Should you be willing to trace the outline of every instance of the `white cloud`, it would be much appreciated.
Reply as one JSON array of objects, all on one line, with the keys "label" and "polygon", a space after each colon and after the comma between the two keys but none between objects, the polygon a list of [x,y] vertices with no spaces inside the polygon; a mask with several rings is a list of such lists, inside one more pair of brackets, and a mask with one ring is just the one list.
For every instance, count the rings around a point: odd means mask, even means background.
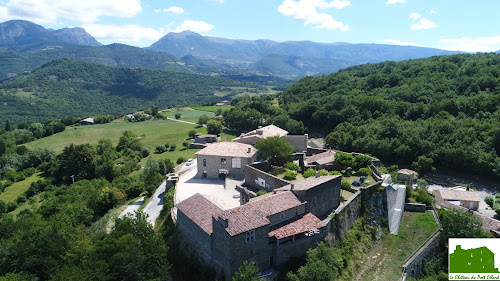
[{"label": "white cloud", "polygon": [[404,46],[408,46],[412,45],[413,46],[417,44],[415,44],[410,42],[406,42],[397,40],[389,39],[385,39],[387,40],[383,40],[379,41],[379,43],[386,44],[395,45]]},{"label": "white cloud", "polygon": [[437,12],[433,9],[432,8],[429,12],[429,14],[434,14]]},{"label": "white cloud", "polygon": [[422,17],[420,14],[416,13],[412,13],[410,16],[411,19],[418,19]]},{"label": "white cloud", "polygon": [[406,3],[406,0],[387,0],[386,4],[393,4],[402,3]]},{"label": "white cloud", "polygon": [[492,52],[500,50],[500,35],[498,36],[484,37],[474,38],[464,37],[456,39],[443,39],[437,42],[438,44],[445,45],[442,49],[449,50],[461,51],[470,52]]},{"label": "white cloud", "polygon": [[318,12],[318,9],[325,9],[332,8],[341,9],[351,5],[350,1],[335,0],[329,3],[324,0],[300,0],[296,2],[292,0],[284,0],[277,10],[284,16],[290,16],[295,19],[303,21],[305,25],[311,24],[315,25],[315,28],[322,29],[333,29],[331,30],[339,29],[345,31],[349,29],[348,25],[336,20],[334,20],[332,16],[328,14]]},{"label": "white cloud", "polygon": [[87,0],[83,1],[79,0],[46,0],[42,1],[36,0],[11,0],[3,6],[0,6],[0,20],[3,21],[11,19],[23,19],[33,21],[39,23],[54,24],[61,20],[69,20],[87,23],[93,23],[97,21],[99,17],[103,16],[124,17],[133,17],[142,11],[141,0]]},{"label": "white cloud", "polygon": [[135,25],[123,25],[125,26],[113,25],[88,24],[82,26],[84,29],[99,41],[105,43],[113,43],[117,42],[122,43],[136,43],[142,41],[155,41],[161,38],[164,34],[163,30],[158,30],[150,27],[146,27]]},{"label": "white cloud", "polygon": [[437,27],[437,25],[433,22],[425,18],[421,18],[417,23],[413,24],[410,28],[413,30],[431,29]]},{"label": "white cloud", "polygon": [[180,7],[174,6],[170,6],[172,7],[161,9],[154,9],[154,12],[157,13],[163,12],[166,13],[171,13],[180,14],[184,13],[184,9]]},{"label": "white cloud", "polygon": [[199,33],[204,33],[212,30],[215,26],[211,24],[205,23],[207,22],[201,21],[185,20],[182,24],[175,29],[174,32],[179,32],[188,30]]}]

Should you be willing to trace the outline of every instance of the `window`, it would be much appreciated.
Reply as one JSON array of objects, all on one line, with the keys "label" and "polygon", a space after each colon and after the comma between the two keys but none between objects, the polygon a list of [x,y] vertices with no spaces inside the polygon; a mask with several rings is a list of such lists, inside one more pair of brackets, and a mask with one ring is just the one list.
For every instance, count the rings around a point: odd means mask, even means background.
[{"label": "window", "polygon": [[232,158],[232,168],[241,168],[241,158],[237,157],[238,158]]},{"label": "window", "polygon": [[207,164],[207,163],[206,159],[203,159],[203,166],[206,166]]},{"label": "window", "polygon": [[225,165],[226,163],[227,165],[227,161],[226,158],[221,158],[221,164]]},{"label": "window", "polygon": [[247,231],[246,234],[246,242],[250,242],[255,240],[255,234],[254,230],[249,230],[251,231]]}]

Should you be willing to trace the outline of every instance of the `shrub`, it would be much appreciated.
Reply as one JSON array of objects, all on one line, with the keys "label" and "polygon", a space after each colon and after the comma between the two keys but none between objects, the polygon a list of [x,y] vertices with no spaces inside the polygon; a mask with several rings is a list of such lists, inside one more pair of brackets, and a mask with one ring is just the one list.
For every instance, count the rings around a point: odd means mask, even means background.
[{"label": "shrub", "polygon": [[341,188],[344,189],[350,189],[351,187],[351,185],[347,180],[343,179],[341,181]]},{"label": "shrub", "polygon": [[306,170],[303,174],[303,177],[306,178],[310,177],[315,176],[316,172],[316,170],[309,168],[311,169]]},{"label": "shrub", "polygon": [[21,204],[27,201],[27,200],[26,196],[22,195],[19,195],[16,200],[17,203],[20,204]]},{"label": "shrub", "polygon": [[398,165],[390,165],[392,166],[388,167],[388,171],[390,172],[394,172],[398,170]]},{"label": "shrub", "polygon": [[175,113],[174,117],[175,115],[175,119],[180,119],[181,117],[181,113]]},{"label": "shrub", "polygon": [[7,203],[6,210],[6,212],[10,212],[14,210],[18,207],[18,204],[14,201]]},{"label": "shrub", "polygon": [[492,208],[493,208],[495,201],[493,197],[492,196],[488,196],[483,200]]},{"label": "shrub", "polygon": [[141,151],[142,157],[145,158],[149,156],[151,152],[151,148],[149,146],[145,146]]},{"label": "shrub", "polygon": [[156,148],[156,152],[158,153],[162,153],[166,151],[166,147],[163,145],[157,145]]},{"label": "shrub", "polygon": [[320,176],[324,176],[328,175],[328,171],[325,169],[321,169],[323,170],[319,170]]},{"label": "shrub", "polygon": [[186,159],[185,158],[181,156],[181,157],[178,158],[176,162],[178,164],[180,164],[186,161]]},{"label": "shrub", "polygon": [[292,162],[288,162],[283,165],[283,167],[284,167],[290,170],[297,171],[300,169],[299,165]]},{"label": "shrub", "polygon": [[285,172],[283,179],[284,178],[286,180],[295,180],[297,176],[297,173],[292,171],[289,171]]},{"label": "shrub", "polygon": [[370,175],[371,174],[371,170],[368,168],[360,168],[357,173],[360,176],[365,176],[365,177]]},{"label": "shrub", "polygon": [[267,191],[263,189],[262,189],[257,192],[257,196],[261,196],[262,195],[267,194]]},{"label": "shrub", "polygon": [[187,141],[183,141],[182,145],[186,148],[188,148],[189,144],[189,142]]},{"label": "shrub", "polygon": [[171,146],[170,144],[170,151],[174,151],[176,148],[177,147],[176,144],[172,144]]},{"label": "shrub", "polygon": [[338,171],[334,171],[333,170],[332,175],[342,175],[342,173]]},{"label": "shrub", "polygon": [[4,213],[6,211],[6,207],[7,207],[5,202],[1,200],[0,201],[0,214]]},{"label": "shrub", "polygon": [[[433,197],[424,189],[420,188],[416,190],[416,194],[417,192],[415,200],[418,202],[425,204],[427,206],[432,206],[433,201]],[[411,187],[407,187],[407,189],[410,188],[411,190]]]}]

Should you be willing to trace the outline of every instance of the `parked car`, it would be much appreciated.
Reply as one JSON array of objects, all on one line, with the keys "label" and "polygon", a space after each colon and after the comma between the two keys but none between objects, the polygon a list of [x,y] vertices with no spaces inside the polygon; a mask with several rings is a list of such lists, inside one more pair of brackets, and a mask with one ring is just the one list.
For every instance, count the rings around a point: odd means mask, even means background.
[{"label": "parked car", "polygon": [[186,162],[186,164],[184,165],[188,166],[194,163],[194,159],[193,158],[189,158]]}]

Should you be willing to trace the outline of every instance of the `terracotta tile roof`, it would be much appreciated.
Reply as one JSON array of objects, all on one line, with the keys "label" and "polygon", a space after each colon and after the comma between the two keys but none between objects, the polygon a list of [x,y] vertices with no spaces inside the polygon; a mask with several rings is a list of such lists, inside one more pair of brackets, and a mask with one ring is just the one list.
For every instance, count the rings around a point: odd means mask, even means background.
[{"label": "terracotta tile roof", "polygon": [[[294,187],[294,190],[307,190],[324,183],[335,179],[341,177],[338,175],[327,175],[329,176],[311,177],[307,178],[303,180],[293,183]],[[282,190],[289,190],[291,189],[291,185],[287,185],[280,188],[274,190],[284,191]]]},{"label": "terracotta tile roof", "polygon": [[418,173],[412,170],[408,169],[401,169],[397,171],[399,174],[403,174],[408,175],[418,174]]},{"label": "terracotta tile roof", "polygon": [[313,155],[307,158],[305,161],[308,164],[316,163],[320,165],[324,165],[325,164],[334,162],[335,158],[335,152],[331,150],[328,150],[328,151]]},{"label": "terracotta tile roof", "polygon": [[[252,137],[262,138],[266,138],[274,136],[280,136],[280,137],[284,136],[288,134],[288,131],[285,130],[278,127],[274,125],[269,125],[258,129],[254,130],[247,133],[234,139],[233,141],[237,141],[240,139]],[[257,132],[261,130],[261,133]]]},{"label": "terracotta tile roof", "polygon": [[248,203],[238,207],[225,211],[220,214],[220,218],[228,220],[228,226],[225,230],[232,236],[234,236],[247,231],[264,226],[271,222],[266,218],[271,215],[276,214],[289,209],[297,207],[306,203],[298,198],[290,191],[285,191],[287,192],[269,193],[252,200]]},{"label": "terracotta tile roof", "polygon": [[236,157],[249,158],[253,156],[257,151],[252,145],[235,142],[218,142],[220,143],[215,143],[195,153],[197,155],[206,155],[221,156]]},{"label": "terracotta tile roof", "polygon": [[469,201],[473,201],[477,202],[481,201],[481,200],[478,194],[474,191],[465,191],[446,189],[439,189],[434,192],[439,192],[444,200],[448,200]]},{"label": "terracotta tile roof", "polygon": [[322,227],[322,222],[317,217],[310,213],[306,213],[303,217],[296,217],[290,220],[288,220],[282,223],[275,229],[269,232],[269,237],[275,237],[278,239],[293,236],[293,235],[303,233],[312,230],[317,229]]},{"label": "terracotta tile roof", "polygon": [[209,235],[212,233],[212,216],[216,216],[222,212],[222,210],[202,195],[198,193],[181,202],[176,205],[177,209],[184,214],[201,228]]}]

